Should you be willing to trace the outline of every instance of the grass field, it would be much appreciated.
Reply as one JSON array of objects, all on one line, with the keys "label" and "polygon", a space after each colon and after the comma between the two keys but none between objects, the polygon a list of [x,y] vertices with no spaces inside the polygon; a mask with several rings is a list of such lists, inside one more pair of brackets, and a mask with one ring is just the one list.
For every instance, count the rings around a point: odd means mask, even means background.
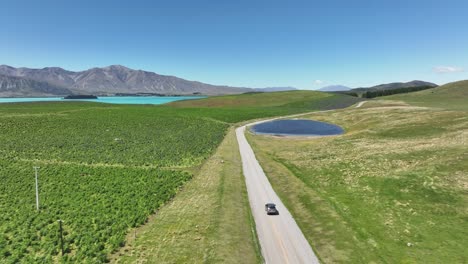
[{"label": "grass field", "polygon": [[121,263],[133,263],[137,262],[154,263],[256,263],[260,262],[260,250],[257,245],[243,176],[241,162],[233,129],[228,134],[216,153],[210,158],[192,180],[184,188],[171,203],[161,209],[153,219],[146,225],[138,230],[137,238],[115,255],[112,262]]},{"label": "grass field", "polygon": [[[0,152],[3,157],[9,157],[24,160],[32,160],[36,159],[60,162],[69,162],[81,164],[117,164],[129,166],[151,166],[164,167],[181,166],[190,167],[199,164],[210,155],[223,138],[228,125],[203,118],[173,111],[169,111],[162,107],[128,106],[111,106],[102,104],[70,103],[45,103],[43,104],[18,104],[11,108],[7,105],[0,105],[1,120],[0,127],[3,132],[0,136],[1,144]],[[15,111],[22,106],[29,107],[29,111],[22,109]]]},{"label": "grass field", "polygon": [[[0,254],[7,263],[28,262],[50,262],[54,259],[73,262],[101,262],[106,260],[108,255],[125,244],[125,237],[128,230],[145,223],[148,217],[176,194],[181,186],[192,177],[191,168],[199,166],[209,157],[223,139],[228,125],[204,118],[172,113],[160,107],[115,106],[86,103],[36,103],[32,104],[0,104],[0,194],[0,234]],[[39,186],[41,207],[40,213],[36,213],[35,204],[33,166],[40,166]],[[64,221],[65,256],[58,259],[58,218]]]},{"label": "grass field", "polygon": [[[438,100],[434,94],[444,94],[455,86],[449,85],[427,94],[429,99],[410,97],[407,103],[397,101],[372,101],[365,104],[362,109],[351,109],[308,115],[307,118],[334,123],[345,127],[346,135],[313,139],[285,138],[247,135],[257,155],[273,186],[292,213],[323,263],[464,263],[468,261],[467,247],[468,225],[468,118],[466,106],[457,96],[453,103],[445,95]],[[408,104],[414,102],[421,106],[431,106],[426,108],[414,107]],[[464,94],[463,87],[456,92]],[[396,96],[390,96],[391,100],[397,100]]]},{"label": "grass field", "polygon": [[[171,106],[112,105],[73,102],[59,103],[24,103],[0,105],[0,229],[0,256],[5,263],[28,262],[101,262],[120,255],[115,251],[131,241],[130,232],[142,233],[138,227],[151,218],[151,223],[140,228],[148,233],[167,234],[173,231],[172,239],[159,240],[157,250],[137,243],[151,243],[150,239],[138,238],[129,250],[143,262],[163,258],[169,262],[175,251],[179,260],[194,258],[200,260],[235,262],[243,261],[254,262],[258,260],[250,219],[246,211],[246,201],[242,175],[226,162],[221,164],[207,162],[234,123],[279,114],[285,114],[348,106],[357,100],[351,97],[335,96],[314,92],[288,92],[264,95],[254,94],[236,96],[250,102],[237,106],[228,103],[209,107],[193,106],[191,101]],[[36,213],[35,208],[33,166],[40,166],[39,188],[41,199],[41,213]],[[176,199],[172,205],[165,206],[191,177],[196,179],[185,186],[178,201],[188,205],[179,212],[190,216],[190,221],[180,220]],[[59,256],[58,219],[64,220],[65,257]],[[188,235],[195,222],[200,222],[200,235],[195,237]],[[164,217],[177,226],[167,225],[159,216]],[[196,101],[201,103],[222,98],[217,97]],[[188,228],[182,233],[175,230],[178,226]],[[201,256],[197,253],[199,248],[208,248]],[[230,152],[237,153],[230,142]],[[186,246],[195,250],[182,251]],[[153,214],[161,208],[161,215]],[[198,179],[204,179],[200,188]],[[235,215],[239,210],[242,219]],[[218,195],[212,196],[214,188]],[[199,168],[210,166],[209,170]],[[201,198],[193,198],[194,193]],[[230,254],[236,250],[239,254]]]},{"label": "grass field", "polygon": [[202,116],[233,124],[244,121],[253,119],[294,114],[320,110],[336,109],[347,107],[363,99],[348,96],[312,91],[289,91],[285,92],[247,94],[212,97],[200,100],[180,101],[174,102],[168,105],[181,111],[193,114],[197,116]]}]

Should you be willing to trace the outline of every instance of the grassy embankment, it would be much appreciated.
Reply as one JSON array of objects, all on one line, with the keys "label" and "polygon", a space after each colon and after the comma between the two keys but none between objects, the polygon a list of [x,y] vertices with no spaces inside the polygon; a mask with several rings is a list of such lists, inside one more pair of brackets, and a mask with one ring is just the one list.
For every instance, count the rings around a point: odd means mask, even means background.
[{"label": "grassy embankment", "polygon": [[325,263],[464,263],[468,261],[468,239],[468,210],[468,96],[466,82],[451,84],[431,90],[387,98],[404,100],[426,108],[413,107],[401,101],[370,101],[361,108],[313,114],[305,117],[337,124],[345,128],[346,134],[340,136],[319,138],[281,138],[247,135],[257,155],[273,186],[293,215],[320,258]]},{"label": "grassy embankment", "polygon": [[[207,260],[227,262],[256,262],[258,258],[248,210],[243,181],[236,166],[229,166],[230,162],[217,163],[212,160],[206,161],[215,151],[233,123],[267,116],[309,111],[352,103],[354,99],[313,92],[291,92],[272,95],[255,94],[234,96],[237,102],[249,102],[241,105],[193,106],[191,101],[171,106],[108,105],[88,103],[26,103],[0,105],[0,194],[0,232],[0,253],[5,262],[104,262],[111,253],[126,243],[126,235],[145,222],[147,218],[178,193],[174,201],[158,213],[142,229],[150,235],[165,237],[173,230],[171,238],[159,242],[157,251],[142,245],[144,237],[137,229],[137,240],[132,242],[137,248],[127,247],[128,252],[139,254],[139,261],[167,257],[168,261],[178,262],[194,258]],[[35,213],[34,199],[33,165],[40,166],[41,213]],[[57,218],[64,220],[65,258],[59,255]],[[242,254],[231,254],[232,245],[243,244]],[[231,143],[223,144],[233,153],[237,153],[237,147]],[[194,180],[180,191],[180,187],[193,176]],[[222,97],[200,100],[209,103]],[[231,212],[245,212],[232,218]],[[163,219],[170,219],[171,225],[166,225]],[[192,249],[174,251],[174,247]],[[225,156],[234,163],[234,157]],[[272,103],[274,97],[282,98]],[[201,199],[193,198],[195,192]],[[185,228],[183,232],[178,231],[179,227]],[[207,185],[200,187],[200,182]],[[192,210],[185,205],[192,205]]]}]

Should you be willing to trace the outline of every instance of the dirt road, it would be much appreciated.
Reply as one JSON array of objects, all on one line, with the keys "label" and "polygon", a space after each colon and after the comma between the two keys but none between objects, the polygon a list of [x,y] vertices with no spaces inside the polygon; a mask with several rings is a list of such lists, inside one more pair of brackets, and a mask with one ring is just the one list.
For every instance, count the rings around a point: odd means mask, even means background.
[{"label": "dirt road", "polygon": [[[257,234],[259,239],[262,250],[262,254],[266,263],[277,263],[281,264],[294,263],[319,263],[317,258],[312,249],[293,218],[274,191],[263,170],[257,160],[252,149],[246,139],[244,133],[246,126],[243,126],[236,129],[236,133],[243,165],[243,171],[246,181],[249,200],[256,225]],[[264,205],[269,202],[276,203],[280,215],[266,215]]]},{"label": "dirt road", "polygon": [[[246,139],[244,134],[246,127],[261,123],[283,118],[290,118],[307,115],[311,113],[303,113],[284,117],[280,117],[259,121],[245,125],[236,129],[236,134],[239,146],[248,193],[249,201],[256,225],[257,234],[259,239],[262,250],[262,254],[266,263],[319,263],[318,259],[304,236],[292,216],[274,191],[263,170],[258,162],[252,149]],[[265,204],[270,202],[275,203],[280,214],[277,216],[267,216],[264,208]],[[355,108],[360,108],[366,101],[355,104]],[[318,112],[328,112],[334,110],[326,110]]]}]

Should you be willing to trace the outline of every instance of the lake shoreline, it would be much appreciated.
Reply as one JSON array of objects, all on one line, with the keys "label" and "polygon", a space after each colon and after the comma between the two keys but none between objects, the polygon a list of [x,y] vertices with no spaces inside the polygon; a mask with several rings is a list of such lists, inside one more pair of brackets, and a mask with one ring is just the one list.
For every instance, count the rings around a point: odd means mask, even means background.
[{"label": "lake shoreline", "polygon": [[254,125],[249,130],[253,133],[259,135],[266,135],[280,137],[314,137],[331,136],[340,135],[345,133],[344,129],[337,125],[313,120],[303,119],[282,119],[278,120],[274,120]]},{"label": "lake shoreline", "polygon": [[0,97],[0,103],[17,103],[40,102],[74,102],[78,101],[83,102],[92,102],[114,104],[148,104],[157,105],[164,104],[176,101],[202,99],[207,97],[205,96],[98,96],[97,99],[64,99],[64,97],[12,97],[4,98]]}]

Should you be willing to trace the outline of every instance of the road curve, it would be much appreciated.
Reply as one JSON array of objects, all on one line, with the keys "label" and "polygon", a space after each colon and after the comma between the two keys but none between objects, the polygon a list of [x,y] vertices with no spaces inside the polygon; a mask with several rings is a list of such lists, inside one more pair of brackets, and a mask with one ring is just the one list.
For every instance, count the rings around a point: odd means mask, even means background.
[{"label": "road curve", "polygon": [[[276,263],[280,264],[295,263],[319,263],[318,259],[292,216],[276,194],[257,160],[251,147],[247,141],[244,133],[247,126],[243,126],[236,129],[236,133],[243,166],[243,172],[245,177],[249,200],[252,212],[256,225],[256,229],[263,257],[266,263]],[[272,202],[276,204],[279,212],[278,216],[267,216],[264,207],[266,202]],[[267,121],[264,121],[249,124],[250,125]]]},{"label": "road curve", "polygon": [[363,104],[367,102],[368,101],[362,101],[358,103],[355,107],[355,108],[359,108],[362,107]]}]

